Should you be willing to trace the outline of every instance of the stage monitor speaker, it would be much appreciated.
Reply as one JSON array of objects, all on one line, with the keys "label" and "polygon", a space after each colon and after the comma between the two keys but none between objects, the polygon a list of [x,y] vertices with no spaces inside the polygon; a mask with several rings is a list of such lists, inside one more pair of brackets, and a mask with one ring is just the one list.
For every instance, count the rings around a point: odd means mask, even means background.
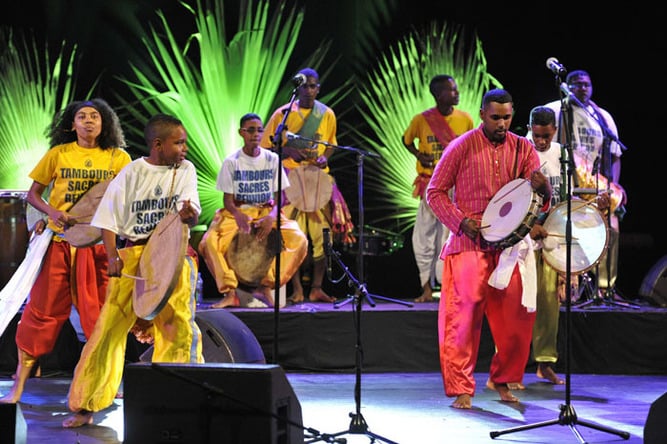
[{"label": "stage monitor speaker", "polygon": [[662,444],[667,443],[667,424],[665,420],[667,417],[667,393],[665,393],[651,404],[645,425],[643,434],[644,440],[644,444]]},{"label": "stage monitor speaker", "polygon": [[0,444],[25,444],[27,441],[27,426],[19,404],[4,404],[0,403]]},{"label": "stage monitor speaker", "polygon": [[302,444],[304,440],[301,406],[281,367],[273,364],[238,364],[220,363],[198,364],[159,364],[136,363],[125,366],[124,383],[124,444],[166,443],[172,444],[247,443],[286,444]]},{"label": "stage monitor speaker", "polygon": [[667,307],[667,255],[661,258],[649,271],[642,282],[639,292],[640,296],[642,297],[652,304],[663,308]]},{"label": "stage monitor speaker", "polygon": [[[202,333],[202,350],[205,362],[210,363],[214,362],[221,363],[246,363],[263,364],[267,362],[260,344],[250,329],[235,315],[224,309],[202,310],[196,313],[195,320]],[[140,362],[151,362],[153,350],[151,345],[140,357]]]}]

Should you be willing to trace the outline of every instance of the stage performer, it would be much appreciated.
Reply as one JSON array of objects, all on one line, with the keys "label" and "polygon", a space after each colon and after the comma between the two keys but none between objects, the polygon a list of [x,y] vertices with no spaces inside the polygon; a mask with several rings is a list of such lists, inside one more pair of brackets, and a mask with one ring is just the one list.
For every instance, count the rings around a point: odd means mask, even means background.
[{"label": "stage performer", "polygon": [[[216,188],[223,192],[223,208],[218,210],[214,219],[199,245],[199,250],[214,278],[219,292],[226,295],[212,308],[232,306],[273,306],[275,302],[270,291],[275,285],[275,272],[276,254],[266,252],[277,251],[274,239],[268,235],[277,228],[277,211],[278,175],[282,173],[281,184],[283,190],[289,186],[289,181],[276,153],[263,149],[259,145],[264,130],[261,118],[257,114],[249,113],[241,117],[239,133],[244,142],[243,147],[225,158],[217,178]],[[242,303],[236,291],[240,279],[226,256],[232,242],[239,232],[254,235],[257,241],[251,245],[261,248],[251,254],[257,259],[252,261],[246,257],[244,261],[254,264],[265,263],[268,267],[264,272],[258,286],[251,289],[254,299]],[[281,212],[280,223],[280,235],[282,247],[280,254],[280,286],[285,285],[297,270],[307,255],[308,240],[295,221],[289,219]],[[261,260],[265,255],[270,261]]]},{"label": "stage performer", "polygon": [[[484,95],[480,112],[482,123],[479,127],[463,134],[449,144],[435,168],[426,192],[427,201],[440,221],[452,231],[441,255],[444,261],[444,268],[438,322],[439,350],[443,381],[446,395],[455,398],[452,407],[462,409],[471,409],[476,386],[473,372],[477,361],[483,317],[486,316],[496,347],[491,363],[488,387],[497,390],[503,402],[518,402],[506,383],[521,380],[529,355],[532,329],[535,317],[534,305],[524,293],[530,279],[534,279],[534,272],[520,273],[519,266],[506,252],[512,253],[516,245],[501,250],[486,241],[481,234],[481,222],[484,211],[501,188],[515,179],[525,179],[545,203],[542,210],[547,211],[551,195],[551,188],[548,181],[540,171],[537,153],[529,141],[509,131],[514,109],[511,95],[503,89],[493,89]],[[493,279],[498,272],[508,277],[502,286]],[[454,198],[450,197],[451,189],[455,189]],[[529,239],[519,242],[530,244]]]},{"label": "stage performer", "polygon": [[[169,115],[158,114],[149,119],[144,132],[145,141],[150,151],[149,156],[135,159],[110,183],[98,207],[91,224],[102,229],[103,239],[108,255],[108,274],[111,278],[107,298],[91,337],[84,347],[73,377],[68,396],[68,406],[74,414],[63,421],[63,427],[70,428],[93,423],[93,413],[111,406],[121,384],[124,367],[127,336],[130,331],[137,330],[137,337],[153,342],[152,362],[189,363],[203,363],[201,333],[195,321],[196,298],[195,293],[198,272],[197,253],[188,245],[181,272],[165,305],[150,322],[137,317],[133,305],[133,294],[139,262],[148,240],[164,216],[177,212],[181,222],[191,227],[196,225],[201,210],[198,196],[196,171],[193,164],[185,159],[188,149],[186,143],[187,135],[181,121]],[[117,238],[126,239],[125,247],[118,249]],[[178,254],[165,250],[163,254]]]},{"label": "stage performer", "polygon": [[[132,159],[124,149],[125,138],[117,115],[104,99],[96,98],[91,100],[72,102],[54,116],[48,131],[49,149],[29,174],[33,181],[27,195],[27,202],[38,211],[48,216],[47,230],[42,231],[39,225],[34,235],[53,236],[42,259],[42,265],[30,292],[30,297],[23,310],[16,334],[18,361],[14,382],[10,392],[0,399],[3,404],[19,402],[26,382],[39,357],[52,352],[63,326],[70,316],[72,305],[77,309],[85,336],[90,337],[105,299],[108,281],[106,273],[107,254],[103,243],[81,248],[72,247],[64,236],[64,230],[77,222],[67,211],[93,186],[116,176]],[[42,196],[47,187],[52,187],[47,202]],[[24,300],[28,295],[20,295]]]},{"label": "stage performer", "polygon": [[[329,174],[328,160],[335,150],[330,145],[337,145],[336,131],[337,127],[336,115],[332,109],[316,99],[320,90],[319,75],[313,68],[304,68],[298,72],[306,79],[298,88],[298,99],[292,104],[285,123],[286,127],[280,138],[284,144],[282,148],[284,154],[283,165],[290,174],[292,170],[312,165],[317,166],[324,173]],[[315,211],[304,211],[293,204],[285,201],[284,212],[288,218],[296,220],[300,228],[309,238],[312,250],[313,270],[309,295],[309,300],[313,302],[332,302],[336,299],[321,290],[326,268],[326,261],[323,242],[323,229],[330,229],[342,238],[344,243],[353,240],[351,216],[344,199],[336,186],[334,178],[328,175],[333,188],[331,200]],[[276,132],[290,104],[286,104],[274,111],[266,126],[260,145],[264,148],[273,149]],[[289,299],[290,303],[299,303],[304,301],[304,292],[301,280],[301,272],[297,269],[292,278],[292,293]],[[288,137],[288,131],[302,137]],[[304,189],[303,193],[311,193],[316,190]],[[313,142],[320,140],[329,145]],[[292,186],[299,185],[293,182]]]},{"label": "stage performer", "polygon": [[[416,166],[417,176],[414,182],[413,196],[420,200],[413,229],[412,240],[413,251],[419,274],[421,293],[415,302],[433,302],[433,287],[440,284],[443,262],[439,257],[449,233],[447,227],[438,220],[426,202],[425,191],[435,166],[449,142],[459,135],[473,128],[473,120],[469,113],[454,108],[459,102],[459,93],[456,82],[452,76],[441,74],[433,77],[430,82],[429,89],[436,103],[435,107],[430,108],[414,116],[403,136],[403,142],[406,147],[417,159]],[[414,144],[418,140],[418,149]]]}]

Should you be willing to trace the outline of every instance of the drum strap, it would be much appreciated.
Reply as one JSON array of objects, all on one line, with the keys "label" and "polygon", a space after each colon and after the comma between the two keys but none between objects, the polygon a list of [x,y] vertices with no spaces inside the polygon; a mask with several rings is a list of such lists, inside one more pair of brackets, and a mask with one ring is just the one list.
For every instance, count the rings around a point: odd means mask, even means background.
[{"label": "drum strap", "polygon": [[446,120],[443,119],[442,116],[435,106],[427,110],[422,113],[431,130],[438,141],[442,145],[443,149],[448,145],[450,141],[457,137],[456,135]]},{"label": "drum strap", "polygon": [[[313,139],[319,127],[326,110],[326,106],[322,103],[316,100],[315,99],[313,107],[309,115],[305,119],[303,125],[298,132],[299,135],[307,139]],[[300,139],[287,140],[286,146],[295,148],[307,148],[311,146],[312,142],[308,140]]]}]

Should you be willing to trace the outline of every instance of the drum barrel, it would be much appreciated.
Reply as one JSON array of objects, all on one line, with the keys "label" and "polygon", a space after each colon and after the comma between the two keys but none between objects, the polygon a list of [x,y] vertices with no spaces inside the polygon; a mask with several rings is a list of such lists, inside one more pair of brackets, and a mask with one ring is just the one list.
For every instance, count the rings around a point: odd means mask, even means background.
[{"label": "drum barrel", "polygon": [[13,192],[8,192],[0,190],[0,242],[4,243],[0,251],[0,288],[3,288],[11,278],[25,256],[28,244],[29,235],[27,230],[25,193]]}]

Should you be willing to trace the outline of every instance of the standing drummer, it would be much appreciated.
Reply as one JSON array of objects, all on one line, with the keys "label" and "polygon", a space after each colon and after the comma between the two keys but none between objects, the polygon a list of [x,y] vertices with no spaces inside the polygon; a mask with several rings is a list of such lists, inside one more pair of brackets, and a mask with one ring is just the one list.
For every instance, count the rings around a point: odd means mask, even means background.
[{"label": "standing drummer", "polygon": [[[484,95],[480,111],[481,125],[451,141],[437,164],[426,191],[427,201],[440,221],[452,231],[441,254],[444,266],[438,322],[439,352],[443,380],[446,395],[455,398],[452,407],[462,409],[471,409],[476,386],[474,374],[478,353],[483,320],[485,315],[497,349],[491,360],[488,388],[497,390],[503,402],[518,402],[506,383],[521,381],[530,351],[531,336],[535,314],[522,304],[523,290],[522,278],[534,280],[534,274],[521,276],[518,265],[513,266],[509,282],[503,290],[489,285],[489,279],[499,264],[503,252],[486,243],[481,236],[481,222],[484,211],[500,188],[518,178],[530,180],[532,189],[543,197],[543,210],[548,209],[552,190],[547,179],[539,170],[540,165],[537,153],[529,141],[509,131],[514,109],[511,95],[503,89],[493,89]],[[452,199],[449,193],[453,187],[456,191]]]},{"label": "standing drummer", "polygon": [[[328,159],[333,153],[333,148],[329,145],[337,145],[336,133],[337,129],[336,115],[332,109],[316,99],[320,90],[319,75],[313,68],[305,68],[300,70],[296,78],[306,79],[298,87],[298,98],[292,105],[286,104],[280,107],[273,113],[266,126],[265,131],[260,143],[261,148],[274,149],[275,134],[284,117],[285,113],[289,111],[285,124],[286,130],[303,138],[288,138],[285,132],[280,137],[284,144],[282,148],[284,155],[283,166],[289,171],[301,166],[315,165],[322,169],[325,173],[329,173]],[[296,220],[302,231],[306,233],[311,243],[313,263],[313,272],[308,300],[315,302],[332,302],[336,299],[331,297],[321,289],[326,269],[326,260],[324,248],[323,229],[329,229],[333,226],[337,232],[351,230],[351,222],[347,220],[336,220],[336,218],[349,213],[340,193],[334,193],[331,202],[316,211],[308,212],[301,210],[289,203],[283,207],[288,218]],[[290,303],[299,303],[305,300],[300,271],[296,270],[291,280],[293,292],[289,299]],[[328,145],[313,143],[312,140],[321,140]],[[306,194],[314,190],[303,190]]]},{"label": "standing drummer", "polygon": [[[150,150],[149,156],[136,159],[123,170],[109,185],[90,224],[102,229],[102,234],[108,257],[108,274],[110,278],[107,298],[89,341],[85,345],[74,373],[68,396],[68,406],[74,414],[63,421],[63,427],[71,428],[93,423],[93,413],[111,406],[120,386],[124,368],[127,336],[131,329],[139,339],[149,337],[147,342],[154,342],[153,362],[184,363],[203,363],[201,333],[195,321],[195,289],[198,271],[197,254],[190,246],[183,260],[183,266],[168,300],[160,301],[165,305],[150,322],[138,318],[134,311],[132,299],[140,259],[147,241],[161,220],[168,214],[177,212],[181,222],[191,227],[197,223],[201,209],[197,189],[197,177],[194,165],[185,158],[188,150],[186,142],[187,136],[181,121],[169,115],[157,114],[148,121],[144,133],[146,143]],[[117,237],[126,239],[125,247],[118,250]],[[162,254],[179,254],[165,250]],[[160,264],[152,263],[156,269]]]},{"label": "standing drummer", "polygon": [[[244,142],[243,147],[225,158],[217,177],[216,188],[223,192],[223,208],[218,210],[209,228],[199,244],[199,250],[214,278],[219,292],[225,295],[213,308],[221,308],[231,306],[274,306],[274,301],[270,292],[276,281],[274,256],[259,286],[253,290],[253,299],[242,304],[237,293],[239,278],[225,255],[238,232],[247,234],[254,232],[259,245],[267,245],[271,231],[276,228],[278,211],[277,205],[278,181],[280,173],[282,189],[289,187],[289,181],[276,153],[260,148],[259,142],[264,130],[261,118],[257,114],[249,113],[241,117],[238,131]],[[308,241],[296,222],[283,216],[280,225],[281,242],[283,246],[281,253],[280,286],[285,285],[307,256]],[[265,252],[257,251],[260,255]]]},{"label": "standing drummer", "polygon": [[[0,403],[15,403],[20,401],[25,384],[39,357],[51,352],[63,326],[70,316],[72,305],[77,307],[84,335],[90,337],[106,295],[108,278],[104,272],[107,266],[107,255],[103,243],[81,248],[72,247],[64,237],[64,229],[75,223],[68,212],[87,190],[98,183],[112,178],[132,160],[124,149],[125,139],[118,117],[105,100],[97,99],[72,102],[54,116],[48,132],[50,148],[29,174],[33,182],[27,194],[27,201],[38,211],[48,216],[47,229],[37,228],[36,235],[52,237],[21,317],[16,334],[18,361],[14,383],[9,393],[0,398]],[[50,186],[48,202],[44,201],[41,195]]]}]

